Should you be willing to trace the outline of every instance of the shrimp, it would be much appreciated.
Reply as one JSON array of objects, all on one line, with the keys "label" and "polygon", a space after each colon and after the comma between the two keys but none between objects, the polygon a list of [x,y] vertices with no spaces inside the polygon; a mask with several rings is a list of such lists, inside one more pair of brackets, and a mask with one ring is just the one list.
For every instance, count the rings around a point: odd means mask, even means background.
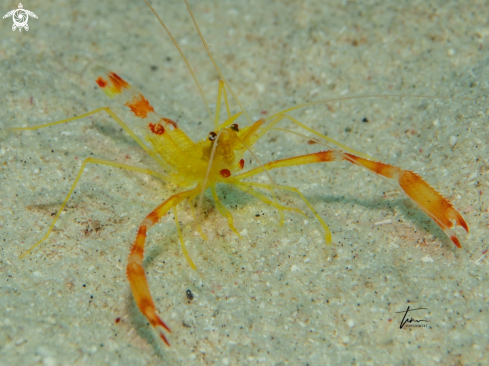
[{"label": "shrimp", "polygon": [[[105,111],[161,167],[162,172],[90,157],[85,159],[69,191],[44,236],[21,256],[22,259],[48,238],[88,164],[105,165],[151,175],[176,185],[182,189],[162,202],[142,220],[128,258],[126,272],[133,296],[139,309],[165,344],[170,345],[165,331],[170,332],[170,328],[158,315],[145,273],[143,263],[146,239],[150,229],[172,209],[183,255],[192,269],[198,269],[186,248],[178,219],[177,206],[186,201],[192,207],[197,206],[197,213],[201,210],[203,193],[209,190],[221,215],[226,218],[229,228],[239,237],[232,214],[217,197],[216,185],[227,184],[255,197],[279,211],[283,223],[283,211],[291,211],[307,216],[302,210],[280,204],[280,192],[287,191],[296,194],[310,210],[323,229],[325,243],[330,244],[334,241],[329,227],[304,194],[295,187],[278,184],[269,174],[271,170],[300,165],[345,162],[351,163],[390,181],[399,188],[440,227],[457,247],[461,249],[461,242],[452,228],[460,226],[468,233],[469,229],[465,220],[449,201],[428,184],[422,177],[412,171],[384,163],[350,148],[308,127],[290,114],[294,110],[323,103],[324,101],[301,104],[272,114],[268,117],[252,120],[215,61],[187,1],[184,0],[194,24],[208,55],[220,77],[215,110],[213,114],[197,79],[181,49],[169,30],[146,0],[148,6],[158,19],[186,63],[203,100],[214,127],[204,139],[194,142],[173,119],[159,115],[142,92],[113,71],[100,72],[95,81],[99,88],[112,100],[127,107],[141,123],[146,132],[145,140],[140,139],[110,107],[102,107],[75,117],[32,127],[21,127],[9,129],[13,131],[34,130],[81,119]],[[276,126],[285,120],[315,136],[309,138],[310,143],[329,146],[327,149],[307,154],[265,162],[253,153],[253,146],[272,130],[296,133]],[[242,110],[232,115],[228,100],[228,92]],[[245,180],[263,173],[269,178],[270,183],[261,183]],[[246,170],[246,154],[250,154],[258,164],[256,168]],[[195,216],[196,228],[204,240],[205,235],[200,226],[200,218]],[[222,99],[227,113],[224,122],[220,122]],[[243,116],[247,124],[241,128],[237,122]]]}]

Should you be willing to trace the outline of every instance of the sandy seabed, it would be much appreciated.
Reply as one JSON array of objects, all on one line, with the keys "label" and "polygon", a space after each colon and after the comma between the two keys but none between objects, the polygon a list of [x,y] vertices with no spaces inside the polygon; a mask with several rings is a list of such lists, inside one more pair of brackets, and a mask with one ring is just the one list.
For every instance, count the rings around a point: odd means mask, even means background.
[{"label": "sandy seabed", "polygon": [[[348,163],[292,167],[272,172],[276,182],[299,188],[330,227],[334,240],[330,248],[324,243],[324,231],[297,196],[286,193],[282,203],[305,210],[307,217],[287,212],[282,228],[275,209],[229,186],[220,187],[220,193],[244,239],[238,239],[208,198],[204,203],[208,211],[203,226],[210,240],[206,243],[193,231],[191,211],[183,204],[179,210],[187,245],[200,271],[192,271],[181,254],[171,212],[149,232],[145,263],[151,288],[158,310],[171,329],[171,348],[161,345],[134,303],[125,275],[126,258],[141,220],[179,187],[133,172],[99,166],[89,166],[50,238],[23,261],[18,256],[43,236],[86,156],[155,169],[159,167],[104,113],[79,121],[31,132],[0,135],[0,365],[177,365],[184,364],[349,365],[478,365],[489,364],[487,231],[489,214],[487,105],[489,32],[486,1],[440,1],[414,1],[191,1],[191,5],[215,58],[253,120],[297,104],[340,97],[385,94],[448,96],[456,99],[410,98],[379,98],[332,102],[292,113],[308,126],[384,162],[418,172],[462,213],[470,227],[470,235],[457,228],[463,249],[457,249],[433,221],[390,184]],[[107,105],[137,131],[138,119],[106,97],[95,85],[92,70],[99,65],[116,72],[141,89],[160,115],[173,119],[194,139],[205,138],[212,127],[199,94],[180,57],[143,1],[34,1],[22,3],[39,17],[29,19],[30,31],[11,32],[12,19],[0,21],[0,128],[32,126],[73,116]],[[182,1],[152,1],[189,58],[213,110],[219,77],[207,57]],[[296,135],[273,131],[256,144],[256,154],[264,162],[320,150]],[[406,307],[422,308],[412,318],[428,320],[428,327],[399,327]],[[12,1],[0,1],[2,14],[17,7]],[[193,301],[187,299],[186,290],[193,291]],[[266,175],[253,180],[267,183]],[[298,130],[286,123],[281,127]]]}]

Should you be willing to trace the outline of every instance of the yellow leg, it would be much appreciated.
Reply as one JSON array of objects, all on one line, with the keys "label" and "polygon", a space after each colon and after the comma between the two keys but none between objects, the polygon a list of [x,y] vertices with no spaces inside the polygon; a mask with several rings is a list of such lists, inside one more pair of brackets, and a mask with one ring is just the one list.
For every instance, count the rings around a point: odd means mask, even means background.
[{"label": "yellow leg", "polygon": [[[125,132],[129,134],[147,154],[151,156],[158,164],[164,168],[167,168],[167,164],[159,157],[157,153],[146,145],[109,107],[102,107],[86,113],[81,115],[66,119],[58,121],[48,123],[36,126],[28,127],[16,127],[7,129],[7,131],[31,131],[77,120],[90,116],[99,112],[104,111],[121,126]],[[172,177],[165,174],[160,174],[165,176],[165,179],[176,183]]]},{"label": "yellow leg", "polygon": [[288,119],[295,124],[305,130],[339,147],[345,151],[352,153],[358,156],[364,157],[364,158],[372,160],[376,160],[376,159],[368,155],[358,151],[356,151],[341,143],[308,127],[296,119],[284,113],[285,114],[280,114],[275,116],[265,127],[260,130],[258,134],[259,138],[260,138],[266,133],[270,130],[284,118]]},{"label": "yellow leg", "polygon": [[294,192],[299,195],[299,196],[308,207],[315,216],[318,221],[319,221],[325,232],[325,240],[327,244],[330,244],[332,240],[331,233],[327,225],[314,208],[302,193],[296,188],[287,186],[277,185],[271,185],[252,182],[246,182],[248,185],[260,188],[269,189],[273,187],[279,189],[286,190]]},{"label": "yellow leg", "polygon": [[59,209],[46,234],[40,240],[24,253],[19,257],[22,259],[27,255],[35,248],[48,238],[53,228],[61,213],[66,205],[81,177],[87,163],[103,165],[130,170],[158,177],[165,180],[165,176],[151,170],[127,165],[110,161],[93,158],[89,157],[83,161],[82,165],[64,201]]},{"label": "yellow leg", "polygon": [[208,241],[208,239],[204,232],[202,230],[200,223],[197,219],[192,201],[194,200],[196,196],[193,196],[188,198],[188,202],[194,221],[196,224],[197,231],[198,231],[200,235],[203,240]]},{"label": "yellow leg", "polygon": [[217,194],[215,190],[215,186],[211,186],[211,191],[216,204],[216,206],[221,214],[222,215],[227,218],[228,224],[232,231],[234,231],[239,238],[243,239],[239,233],[234,226],[233,222],[233,218],[231,214],[224,206],[219,200]]},{"label": "yellow leg", "polygon": [[[305,213],[301,210],[296,208],[291,208],[281,205],[276,202],[272,201],[266,196],[261,193],[254,190],[249,186],[248,182],[238,182],[240,183],[235,183],[236,187],[258,198],[263,202],[276,208],[283,214],[280,217],[280,225],[281,227],[284,223],[283,210],[285,210],[297,212],[307,217]],[[270,189],[272,193],[274,191]]]},{"label": "yellow leg", "polygon": [[263,167],[258,167],[250,170],[244,173],[234,176],[234,180],[241,180],[245,178],[251,177],[258,174],[263,172],[263,170],[270,170],[282,167],[286,167],[291,166],[325,162],[336,161],[342,161],[342,153],[337,151],[331,150],[316,153],[298,156],[293,157],[274,161],[264,164]]},{"label": "yellow leg", "polygon": [[196,270],[196,267],[189,254],[186,248],[183,238],[178,219],[177,209],[177,205],[175,204],[174,203],[173,209],[175,217],[175,221],[180,242],[182,250],[183,253],[187,261],[191,267],[192,269]]}]

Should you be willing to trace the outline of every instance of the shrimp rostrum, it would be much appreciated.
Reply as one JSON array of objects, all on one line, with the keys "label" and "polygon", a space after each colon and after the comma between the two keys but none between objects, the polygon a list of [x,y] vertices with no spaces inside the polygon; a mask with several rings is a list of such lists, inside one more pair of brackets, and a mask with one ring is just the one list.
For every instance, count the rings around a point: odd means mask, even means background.
[{"label": "shrimp rostrum", "polygon": [[[181,54],[189,69],[199,90],[215,128],[202,141],[193,142],[174,120],[159,116],[144,95],[114,72],[101,73],[95,80],[99,87],[112,99],[127,106],[141,122],[146,132],[146,142],[142,141],[109,107],[103,107],[76,117],[35,127],[17,128],[12,130],[31,130],[76,120],[103,111],[109,114],[163,169],[164,173],[99,159],[86,158],[67,196],[45,236],[23,255],[24,256],[48,237],[80,178],[86,165],[90,163],[112,166],[152,175],[169,181],[181,187],[182,191],[171,196],[149,213],[140,225],[128,258],[127,275],[133,295],[138,307],[165,343],[169,345],[163,330],[171,331],[157,314],[155,305],[151,295],[143,266],[143,260],[147,233],[164,215],[173,210],[182,251],[190,266],[197,269],[186,249],[178,221],[177,206],[184,201],[189,201],[192,212],[195,204],[199,210],[204,191],[210,190],[218,210],[227,220],[230,229],[240,236],[233,223],[233,216],[219,200],[216,191],[216,184],[230,184],[276,208],[283,219],[283,210],[302,212],[298,209],[282,205],[279,199],[281,191],[292,191],[300,197],[324,229],[326,243],[333,241],[328,226],[303,194],[296,188],[276,184],[268,172],[274,169],[297,165],[346,161],[390,180],[399,186],[414,203],[435,221],[457,247],[461,248],[460,240],[452,230],[453,226],[462,226],[468,233],[468,225],[451,203],[414,172],[380,162],[353,150],[307,127],[288,113],[292,110],[319,103],[310,103],[293,107],[253,122],[214,61],[189,7],[189,12],[210,58],[220,76],[215,114],[214,118],[197,80],[180,48],[160,18],[149,5]],[[315,135],[313,141],[336,146],[323,151],[262,163],[252,151],[253,145],[272,129],[283,130],[275,126],[285,119]],[[246,172],[244,155],[249,152],[260,165]],[[231,114],[226,93],[230,93],[241,109],[239,113]],[[270,184],[258,183],[244,180],[259,174],[268,174]],[[220,124],[221,102],[224,98],[227,114],[226,120]],[[243,115],[249,122],[241,128],[236,122]],[[206,238],[196,218],[196,227],[202,237]]]}]

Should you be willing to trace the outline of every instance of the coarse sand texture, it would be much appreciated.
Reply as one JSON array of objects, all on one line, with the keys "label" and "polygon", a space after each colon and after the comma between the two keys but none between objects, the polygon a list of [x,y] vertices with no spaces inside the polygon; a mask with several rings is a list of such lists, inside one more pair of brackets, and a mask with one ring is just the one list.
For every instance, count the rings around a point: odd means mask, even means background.
[{"label": "coarse sand texture", "polygon": [[[22,260],[18,257],[44,236],[84,161],[88,156],[157,171],[159,167],[113,119],[103,112],[72,122],[28,132],[6,132],[7,128],[33,126],[73,117],[101,107],[109,107],[141,137],[141,121],[127,108],[106,97],[94,80],[100,67],[113,71],[141,90],[158,114],[172,120],[195,141],[207,138],[214,127],[188,69],[157,20],[142,0],[24,1],[22,6],[38,16],[28,18],[29,30],[13,31],[11,15],[0,22],[0,366],[21,365],[410,365],[489,365],[488,300],[489,137],[488,132],[489,30],[486,1],[257,1],[189,1],[195,17],[221,70],[254,122],[297,104],[347,97],[394,94],[406,97],[383,97],[330,101],[289,113],[308,127],[380,161],[417,173],[452,203],[470,227],[469,235],[459,226],[455,230],[462,246],[459,250],[436,223],[395,186],[360,167],[342,161],[275,169],[269,173],[276,183],[298,188],[332,231],[332,245],[325,244],[323,226],[294,191],[277,194],[277,201],[288,207],[298,207],[306,216],[286,210],[282,227],[277,209],[230,185],[218,185],[216,194],[232,215],[239,239],[215,206],[210,190],[203,199],[201,226],[208,238],[205,242],[197,232],[189,204],[179,204],[178,217],[186,246],[198,269],[192,271],[182,252],[172,210],[148,231],[144,266],[157,311],[172,331],[165,333],[172,347],[164,346],[135,304],[126,275],[128,256],[141,222],[154,208],[183,188],[153,176],[106,166],[89,164],[49,238]],[[211,111],[215,112],[219,77],[199,38],[183,0],[151,0],[154,7],[181,46],[199,80]],[[274,129],[261,138],[244,157],[245,171],[262,163],[327,149],[311,140],[312,134],[285,121]],[[18,8],[18,3],[0,0],[1,15]],[[248,181],[270,184],[270,177],[261,173]],[[236,122],[241,129],[250,124],[242,115]],[[232,114],[240,111],[228,92]],[[259,191],[273,201],[271,191]],[[412,95],[450,98],[416,98]]]}]

